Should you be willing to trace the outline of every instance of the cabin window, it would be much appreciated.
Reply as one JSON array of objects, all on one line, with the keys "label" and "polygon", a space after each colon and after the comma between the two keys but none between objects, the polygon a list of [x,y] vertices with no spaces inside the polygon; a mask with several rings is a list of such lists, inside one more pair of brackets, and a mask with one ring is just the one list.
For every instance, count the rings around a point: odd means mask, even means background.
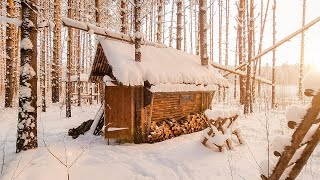
[{"label": "cabin window", "polygon": [[194,95],[195,94],[181,94],[180,97],[180,104],[183,104],[194,103],[195,98]]}]

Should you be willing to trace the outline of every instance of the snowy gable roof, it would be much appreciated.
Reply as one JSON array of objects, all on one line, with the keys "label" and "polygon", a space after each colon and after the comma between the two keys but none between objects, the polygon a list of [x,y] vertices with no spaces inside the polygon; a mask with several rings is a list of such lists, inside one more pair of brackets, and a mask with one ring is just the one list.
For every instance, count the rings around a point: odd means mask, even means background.
[{"label": "snowy gable roof", "polygon": [[148,81],[151,85],[162,84],[185,84],[208,85],[212,85],[214,84],[226,87],[228,83],[226,79],[212,67],[207,68],[200,65],[200,57],[181,51],[171,48],[159,48],[152,46],[142,46],[141,51],[142,57],[140,62],[135,62],[135,54],[134,45],[116,40],[112,40],[100,37],[99,40],[109,65],[112,67],[112,73],[116,79],[124,85],[131,86],[144,85],[144,81]]}]

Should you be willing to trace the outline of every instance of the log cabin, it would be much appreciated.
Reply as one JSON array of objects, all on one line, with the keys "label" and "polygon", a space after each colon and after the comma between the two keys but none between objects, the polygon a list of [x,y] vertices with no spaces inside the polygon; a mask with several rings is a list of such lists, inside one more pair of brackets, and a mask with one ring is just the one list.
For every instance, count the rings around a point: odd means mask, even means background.
[{"label": "log cabin", "polygon": [[134,44],[118,40],[103,37],[99,37],[96,53],[90,76],[92,82],[101,81],[105,82],[105,129],[104,134],[106,139],[124,139],[130,142],[140,143],[143,142],[153,142],[150,139],[155,124],[172,119],[179,120],[190,115],[202,113],[207,109],[211,107],[213,96],[218,87],[227,87],[228,83],[226,79],[212,67],[206,66],[201,66],[200,57],[172,48],[163,48],[147,45],[143,45],[141,49],[142,58],[140,62],[135,62],[135,53]]}]

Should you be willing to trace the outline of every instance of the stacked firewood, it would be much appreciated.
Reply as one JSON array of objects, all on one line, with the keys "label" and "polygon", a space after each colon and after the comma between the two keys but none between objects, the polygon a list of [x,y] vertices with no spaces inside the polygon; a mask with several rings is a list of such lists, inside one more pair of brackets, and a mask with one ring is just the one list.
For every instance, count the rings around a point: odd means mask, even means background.
[{"label": "stacked firewood", "polygon": [[200,131],[207,127],[207,119],[203,113],[199,114],[192,114],[179,119],[172,118],[161,121],[155,122],[154,120],[151,124],[150,131],[148,138],[148,141],[151,143],[163,141],[175,137],[185,134],[187,134],[195,132]]}]

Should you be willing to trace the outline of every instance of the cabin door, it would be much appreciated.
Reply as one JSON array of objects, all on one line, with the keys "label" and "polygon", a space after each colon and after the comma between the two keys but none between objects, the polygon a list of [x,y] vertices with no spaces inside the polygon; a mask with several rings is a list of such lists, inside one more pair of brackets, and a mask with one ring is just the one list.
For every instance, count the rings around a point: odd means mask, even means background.
[{"label": "cabin door", "polygon": [[106,127],[105,132],[106,138],[125,139],[123,138],[131,139],[132,135],[133,111],[133,101],[132,99],[133,89],[128,87],[118,86],[106,86],[105,91],[105,123]]}]

